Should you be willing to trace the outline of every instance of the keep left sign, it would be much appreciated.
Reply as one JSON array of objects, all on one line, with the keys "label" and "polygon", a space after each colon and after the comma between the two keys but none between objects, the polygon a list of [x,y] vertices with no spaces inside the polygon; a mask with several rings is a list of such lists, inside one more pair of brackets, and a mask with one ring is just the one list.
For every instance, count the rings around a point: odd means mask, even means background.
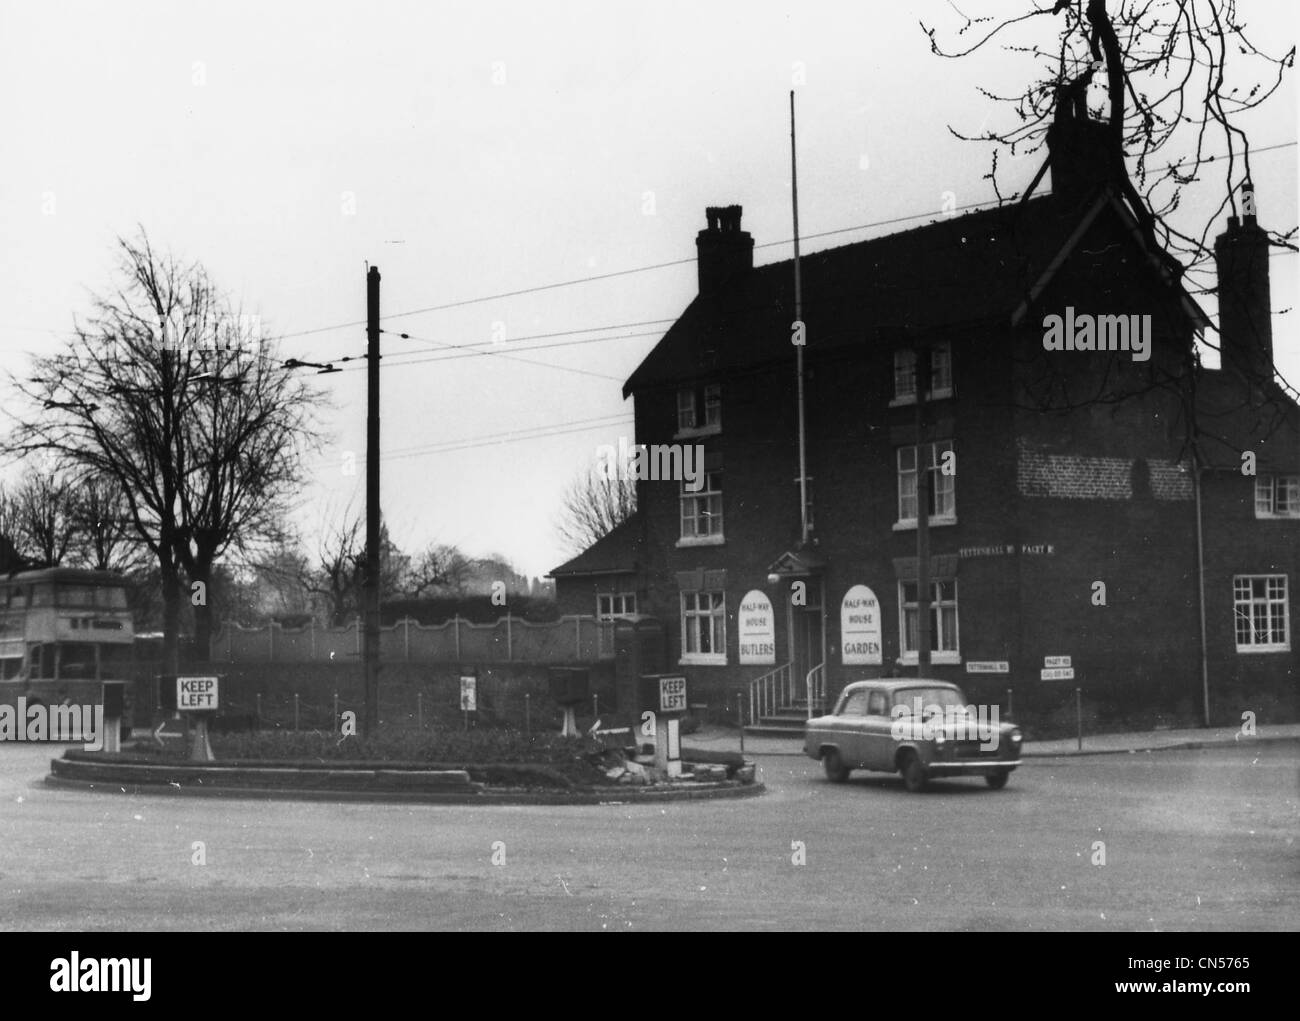
[{"label": "keep left sign", "polygon": [[209,711],[218,709],[218,678],[214,676],[205,677],[177,677],[177,710],[182,711]]}]

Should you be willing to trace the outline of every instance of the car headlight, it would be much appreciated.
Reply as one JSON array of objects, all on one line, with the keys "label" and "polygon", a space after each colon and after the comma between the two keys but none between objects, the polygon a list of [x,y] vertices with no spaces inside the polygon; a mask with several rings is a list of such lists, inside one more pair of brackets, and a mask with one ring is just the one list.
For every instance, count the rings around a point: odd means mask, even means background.
[{"label": "car headlight", "polygon": [[942,730],[937,730],[933,736],[934,744],[937,746],[941,746],[945,743],[946,739],[945,735]]},{"label": "car headlight", "polygon": [[1010,740],[1014,743],[1020,743],[1022,740],[1022,733],[1018,727],[1012,730],[1010,736]]}]

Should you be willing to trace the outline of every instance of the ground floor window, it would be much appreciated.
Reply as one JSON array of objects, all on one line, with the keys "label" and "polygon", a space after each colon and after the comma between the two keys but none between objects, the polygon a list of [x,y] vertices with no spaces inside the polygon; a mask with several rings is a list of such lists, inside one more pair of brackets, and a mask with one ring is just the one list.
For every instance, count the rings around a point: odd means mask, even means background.
[{"label": "ground floor window", "polygon": [[1234,577],[1234,611],[1236,644],[1238,652],[1288,651],[1290,647],[1287,577],[1283,575],[1240,575]]},{"label": "ground floor window", "polygon": [[634,615],[636,611],[636,597],[634,593],[615,593],[611,594],[598,594],[597,616],[603,620],[610,620],[620,617]]},{"label": "ground floor window", "polygon": [[726,624],[725,593],[718,591],[692,591],[681,593],[682,619],[682,661],[687,663],[726,665]]},{"label": "ground floor window", "polygon": [[[930,646],[932,663],[952,663],[959,661],[957,602],[957,583],[955,579],[930,582]],[[919,629],[918,599],[919,591],[918,581],[899,582],[901,637],[904,662],[916,663],[918,657]]]},{"label": "ground floor window", "polygon": [[637,610],[635,593],[605,593],[597,595],[597,619],[598,655],[603,658],[614,655],[614,627],[613,622],[617,619],[635,615]]}]

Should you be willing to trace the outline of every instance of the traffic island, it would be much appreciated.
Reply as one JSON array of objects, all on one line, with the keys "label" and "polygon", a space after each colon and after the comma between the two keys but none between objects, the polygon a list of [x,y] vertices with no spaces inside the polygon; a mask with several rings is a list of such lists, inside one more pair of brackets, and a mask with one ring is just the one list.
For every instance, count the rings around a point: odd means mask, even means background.
[{"label": "traffic island", "polygon": [[678,778],[664,778],[630,760],[624,763],[618,776],[639,775],[639,781],[612,779],[601,770],[561,770],[550,764],[505,762],[467,763],[355,760],[260,760],[236,759],[199,763],[139,752],[109,754],[71,750],[53,761],[46,784],[105,792],[321,800],[389,801],[440,804],[588,804],[754,796],[766,789],[755,780],[753,763],[700,763]]}]

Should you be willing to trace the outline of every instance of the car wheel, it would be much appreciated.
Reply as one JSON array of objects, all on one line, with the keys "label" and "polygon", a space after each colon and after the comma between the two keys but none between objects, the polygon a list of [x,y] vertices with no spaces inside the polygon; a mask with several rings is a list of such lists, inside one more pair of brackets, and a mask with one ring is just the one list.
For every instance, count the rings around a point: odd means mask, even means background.
[{"label": "car wheel", "polygon": [[837,783],[845,782],[848,778],[850,770],[844,764],[839,752],[834,749],[828,749],[823,755],[822,762],[826,777],[832,782]]},{"label": "car wheel", "polygon": [[906,789],[910,792],[914,793],[922,791],[926,784],[926,774],[924,766],[918,756],[914,753],[909,753],[906,757],[900,770]]},{"label": "car wheel", "polygon": [[994,773],[988,774],[985,777],[986,782],[991,789],[999,790],[1005,787],[1008,781],[1010,773],[1009,770],[1000,770]]}]

